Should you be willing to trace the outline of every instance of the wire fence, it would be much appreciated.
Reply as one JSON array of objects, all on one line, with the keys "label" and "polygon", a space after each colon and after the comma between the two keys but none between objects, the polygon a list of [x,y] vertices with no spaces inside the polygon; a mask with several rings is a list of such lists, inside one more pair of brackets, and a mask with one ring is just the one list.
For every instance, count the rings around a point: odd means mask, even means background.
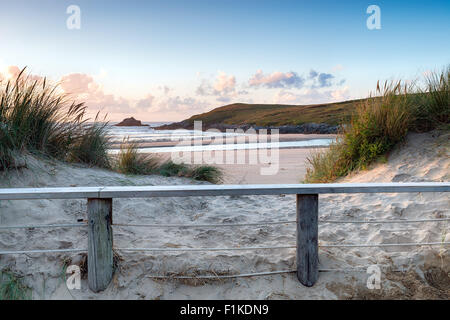
[{"label": "wire fence", "polygon": [[[266,221],[251,223],[240,223],[234,224],[230,223],[212,224],[163,224],[159,223],[155,224],[135,224],[113,223],[112,226],[125,227],[163,228],[210,228],[233,227],[258,226],[271,225],[278,225],[295,224],[297,220],[288,220],[284,221]],[[319,220],[319,223],[326,224],[388,224],[411,223],[418,223],[435,222],[450,221],[450,218],[435,218],[431,219],[412,219],[390,220]],[[0,230],[17,229],[53,228],[71,228],[88,227],[87,223],[78,223],[76,224],[61,224],[39,225],[22,225],[0,226]]]},{"label": "wire fence", "polygon": [[[111,227],[128,228],[215,228],[270,226],[296,224],[297,220],[283,220],[281,221],[265,221],[246,223],[219,223],[171,224],[164,223],[144,224],[122,223],[113,223]],[[115,247],[115,250],[126,252],[207,252],[232,251],[247,251],[274,250],[295,249],[298,245],[284,245],[280,246],[262,246],[240,247],[206,247],[194,248],[188,247],[164,248]],[[372,248],[376,247],[380,248],[391,247],[414,247],[437,246],[446,247],[450,245],[450,242],[443,241],[439,242],[419,242],[397,243],[319,243],[318,248]],[[399,224],[422,223],[437,223],[446,221],[450,221],[450,218],[443,217],[441,218],[413,219],[398,219],[392,220],[388,219],[346,220],[340,220],[320,219],[318,224]],[[225,275],[201,275],[189,276],[157,275],[147,276],[148,278],[163,279],[223,279],[243,277],[265,276],[272,275],[294,273],[298,270],[280,270],[278,271],[257,272]],[[66,223],[42,225],[36,224],[22,225],[0,226],[0,230],[29,229],[72,228],[88,228],[86,220],[79,223]],[[0,255],[17,254],[42,254],[65,253],[73,253],[88,252],[87,248],[61,248],[57,249],[12,250],[0,250]],[[367,267],[361,267],[357,268],[329,269],[319,269],[319,272],[365,272]],[[393,232],[393,230],[386,229],[384,230]]]},{"label": "wire fence", "polygon": [[[271,225],[276,225],[295,224],[297,220],[287,220],[285,221],[273,221],[250,223],[240,223],[234,224],[230,223],[214,224],[135,224],[113,223],[113,226],[126,227],[160,228],[210,228],[233,227],[258,226]],[[319,220],[319,223],[326,224],[388,224],[411,223],[418,223],[435,222],[450,221],[450,218],[436,218],[434,219],[413,219],[405,220],[407,219],[397,220],[329,220]]]},{"label": "wire fence", "polygon": [[62,224],[42,225],[25,225],[5,226],[0,226],[0,230],[17,229],[26,229],[45,228],[72,228],[87,227],[86,223],[83,224],[79,223],[77,224]]},{"label": "wire fence", "polygon": [[[215,224],[132,224],[114,223],[113,226],[122,227],[166,228],[210,228],[233,227],[283,225],[297,223],[294,219],[284,221],[265,221],[253,223],[243,223],[233,224],[229,223]],[[115,248],[116,250],[130,252],[195,252],[236,251],[294,249],[297,245],[288,245],[284,246],[267,246],[245,247],[207,248],[191,248],[187,247],[173,248]],[[319,248],[359,248],[382,247],[402,247],[425,246],[449,246],[450,242],[443,242],[423,242],[401,243],[380,243],[376,244],[358,243],[319,244]],[[320,223],[343,224],[364,224],[421,223],[450,221],[450,218],[435,218],[433,219],[371,220],[319,220]],[[0,230],[17,229],[56,228],[74,228],[87,227],[87,223],[78,223],[75,224],[28,225],[0,226]],[[0,251],[0,254],[27,254],[50,253],[87,252],[88,249],[76,248],[70,249],[47,249]]]}]

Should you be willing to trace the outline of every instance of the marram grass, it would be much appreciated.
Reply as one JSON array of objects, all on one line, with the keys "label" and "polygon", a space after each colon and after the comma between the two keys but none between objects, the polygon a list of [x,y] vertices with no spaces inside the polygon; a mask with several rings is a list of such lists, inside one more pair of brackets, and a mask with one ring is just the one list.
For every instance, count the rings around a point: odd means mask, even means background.
[{"label": "marram grass", "polygon": [[381,158],[385,158],[387,153],[393,149],[396,145],[404,139],[409,131],[423,132],[438,128],[448,128],[450,117],[450,97],[449,92],[450,66],[441,71],[425,75],[423,89],[416,84],[405,84],[401,82],[385,82],[382,87],[378,82],[375,97],[370,97],[362,101],[352,116],[350,122],[342,126],[336,142],[327,150],[313,154],[308,159],[308,165],[305,182],[310,183],[324,183],[331,182],[355,170],[362,169]]},{"label": "marram grass", "polygon": [[104,167],[108,167],[109,163],[106,152],[108,142],[105,129],[105,125],[100,123],[88,124],[86,116],[86,106],[82,103],[77,103],[71,100],[70,96],[60,91],[58,85],[52,85],[44,78],[34,78],[26,74],[24,68],[15,79],[0,83],[0,170],[15,168],[15,155],[28,152],[34,154],[52,157],[62,160],[80,162]]},{"label": "marram grass", "polygon": [[146,175],[155,174],[169,177],[173,176],[180,177],[186,177],[201,181],[207,181],[213,183],[220,183],[222,180],[223,172],[217,167],[206,165],[194,166],[182,163],[176,163],[171,160],[167,160],[163,162],[155,156],[147,154],[142,154],[138,152],[138,145],[128,139],[124,139],[117,158],[115,167],[117,171],[124,174],[141,175]]}]

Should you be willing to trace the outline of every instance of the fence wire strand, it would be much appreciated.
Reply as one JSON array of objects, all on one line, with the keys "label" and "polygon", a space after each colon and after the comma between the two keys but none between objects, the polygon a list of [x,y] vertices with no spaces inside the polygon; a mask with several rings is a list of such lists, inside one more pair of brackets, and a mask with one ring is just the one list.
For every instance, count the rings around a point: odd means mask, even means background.
[{"label": "fence wire strand", "polygon": [[[289,246],[276,246],[254,247],[245,247],[223,248],[115,248],[120,251],[151,252],[178,252],[183,251],[187,252],[206,251],[241,251],[262,250],[285,249],[292,249],[298,247],[294,245]],[[437,246],[439,245],[446,246],[450,245],[450,242],[427,242],[423,243],[417,242],[419,243],[397,243],[375,244],[359,244],[361,243],[353,244],[319,244],[319,248],[329,248],[336,247],[334,248],[344,247],[386,247],[409,246]]]},{"label": "fence wire strand", "polygon": [[79,224],[64,224],[44,225],[25,225],[5,226],[0,226],[0,230],[17,229],[25,229],[44,228],[63,228],[82,227],[87,227],[87,224],[83,224],[77,223]]},{"label": "fence wire strand", "polygon": [[85,249],[76,248],[73,248],[69,249],[45,249],[31,250],[27,250],[7,251],[0,251],[0,255],[13,254],[28,254],[47,253],[52,253],[71,252],[86,252],[89,250]]},{"label": "fence wire strand", "polygon": [[213,227],[211,228],[220,227],[232,227],[253,226],[268,225],[289,224],[296,223],[295,219],[294,221],[286,221],[264,222],[252,223],[232,224],[228,223],[218,224],[120,224],[114,223],[113,226],[128,227],[142,227],[155,228],[159,227],[164,228],[172,228],[170,227],[179,228],[196,228]]},{"label": "fence wire strand", "polygon": [[[281,221],[249,223],[245,223],[231,224],[227,223],[219,224],[136,224],[114,223],[113,226],[125,227],[129,227],[166,228],[209,228],[232,227],[254,226],[273,225],[293,224],[296,223],[296,220],[288,220],[284,221]],[[342,224],[386,224],[409,223],[418,223],[435,222],[450,221],[450,218],[437,218],[435,219],[426,219],[392,220],[348,220],[350,221],[342,220],[319,220],[319,223]]]}]

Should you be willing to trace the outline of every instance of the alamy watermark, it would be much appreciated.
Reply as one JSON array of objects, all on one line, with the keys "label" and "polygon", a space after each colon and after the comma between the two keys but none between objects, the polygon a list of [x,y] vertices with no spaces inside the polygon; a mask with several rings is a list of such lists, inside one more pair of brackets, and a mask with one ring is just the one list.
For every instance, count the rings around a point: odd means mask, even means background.
[{"label": "alamy watermark", "polygon": [[79,6],[75,5],[71,5],[67,7],[66,12],[66,13],[70,15],[67,19],[66,22],[67,29],[72,30],[77,30],[81,29],[81,10]]},{"label": "alamy watermark", "polygon": [[245,131],[242,129],[226,129],[225,134],[217,129],[212,128],[205,131],[202,130],[202,121],[194,121],[194,132],[190,139],[184,139],[179,137],[189,136],[189,131],[182,129],[175,130],[171,135],[171,141],[181,141],[174,147],[180,151],[175,151],[171,153],[171,160],[176,163],[201,164],[240,164],[261,165],[260,170],[260,175],[274,175],[278,173],[279,167],[279,129],[272,129],[269,135],[267,129],[254,130],[252,127]]},{"label": "alamy watermark", "polygon": [[381,29],[381,10],[379,6],[377,5],[371,5],[367,7],[366,13],[371,15],[366,19],[366,25],[369,30],[377,30]]},{"label": "alamy watermark", "polygon": [[66,274],[70,274],[66,281],[67,288],[70,290],[74,290],[75,289],[80,290],[81,288],[81,274],[80,267],[76,265],[69,265],[66,270]]},{"label": "alamy watermark", "polygon": [[371,274],[370,275],[367,280],[366,284],[368,289],[371,290],[377,289],[381,289],[381,269],[376,265],[372,265],[367,268],[367,274]]}]

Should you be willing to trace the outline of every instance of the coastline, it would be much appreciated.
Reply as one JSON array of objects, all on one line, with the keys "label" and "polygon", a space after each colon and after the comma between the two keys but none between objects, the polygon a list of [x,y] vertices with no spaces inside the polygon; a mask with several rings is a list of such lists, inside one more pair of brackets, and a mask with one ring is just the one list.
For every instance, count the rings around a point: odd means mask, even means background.
[{"label": "coastline", "polygon": [[[279,142],[303,141],[317,139],[334,139],[338,136],[335,134],[309,134],[291,133],[289,134],[279,134]],[[194,143],[194,138],[189,138],[187,139],[181,139],[176,141],[172,141],[169,139],[162,139],[158,141],[147,142],[144,140],[136,140],[140,148],[163,147],[170,147],[175,146],[182,143],[182,145],[189,145]],[[209,136],[203,136],[202,145],[214,144],[219,139],[211,138],[207,137]],[[230,137],[225,137],[220,139],[219,143],[221,144],[232,143],[237,138],[234,136]],[[121,141],[117,141],[112,143],[112,149],[120,149]]]},{"label": "coastline", "polygon": [[[318,146],[313,147],[290,147],[278,149],[278,159],[274,156],[277,163],[264,164],[262,163],[251,164],[249,160],[251,150],[238,150],[244,154],[245,163],[217,163],[211,164],[223,171],[223,184],[246,184],[299,183],[305,178],[307,163],[307,158],[312,154],[326,149],[328,147]],[[304,141],[318,139],[336,139],[336,134],[279,134],[279,142]],[[194,144],[194,139],[190,138],[185,140],[175,141],[160,141],[139,143],[139,148],[149,148],[173,147],[179,145],[188,146]],[[219,156],[221,151],[192,151],[190,154],[192,159],[202,159]],[[152,155],[157,157],[162,161],[171,160],[171,152],[141,152],[147,155]],[[217,144],[217,139],[205,137],[201,142],[202,145]],[[235,143],[236,136],[232,136],[223,139],[219,139],[219,144],[226,143]],[[273,166],[277,173],[268,175],[262,175],[260,171]],[[270,149],[257,149],[264,154],[270,155]],[[116,150],[120,148],[120,144],[117,144],[111,149]]]},{"label": "coastline", "polygon": [[[326,123],[321,123],[310,122],[297,125],[281,125],[265,126],[250,124],[240,124],[238,125],[222,123],[203,123],[202,126],[203,130],[214,129],[224,132],[228,130],[243,130],[245,131],[251,128],[258,130],[264,129],[267,130],[278,129],[280,134],[337,134],[339,130],[340,126]],[[174,130],[181,129],[194,130],[194,121],[188,119],[180,122],[176,122],[159,126],[153,128],[156,130]]]}]

